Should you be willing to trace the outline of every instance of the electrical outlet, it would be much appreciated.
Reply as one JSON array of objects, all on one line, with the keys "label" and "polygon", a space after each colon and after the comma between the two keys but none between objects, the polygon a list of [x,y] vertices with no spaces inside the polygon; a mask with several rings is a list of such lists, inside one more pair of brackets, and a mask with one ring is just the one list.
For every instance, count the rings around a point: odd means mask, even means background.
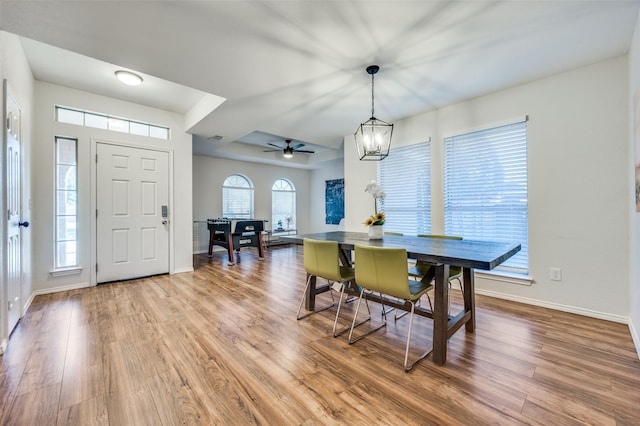
[{"label": "electrical outlet", "polygon": [[561,268],[553,267],[551,268],[550,269],[550,279],[553,281],[562,281],[562,270]]}]

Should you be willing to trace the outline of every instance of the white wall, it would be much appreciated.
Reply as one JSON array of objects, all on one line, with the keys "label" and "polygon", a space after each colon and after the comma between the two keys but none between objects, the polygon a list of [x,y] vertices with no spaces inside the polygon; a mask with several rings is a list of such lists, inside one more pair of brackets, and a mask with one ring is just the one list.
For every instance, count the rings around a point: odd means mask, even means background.
[{"label": "white wall", "polygon": [[[193,159],[193,221],[203,221],[209,218],[215,218],[222,217],[222,186],[226,178],[233,174],[241,174],[250,179],[254,186],[254,215],[256,219],[263,219],[270,220],[266,227],[271,230],[271,188],[276,179],[282,178],[290,180],[296,189],[296,216],[298,233],[305,233],[310,231],[309,219],[310,191],[310,172],[302,169],[281,167],[195,155]],[[208,231],[205,224],[194,224],[194,252],[204,252],[208,250]]]},{"label": "white wall", "polygon": [[[443,180],[442,175],[443,137],[500,123],[528,115],[529,211],[529,244],[530,274],[536,279],[533,285],[527,286],[480,278],[475,281],[478,291],[498,296],[619,321],[626,321],[629,314],[629,295],[628,216],[630,187],[628,176],[627,58],[623,56],[588,66],[395,122],[393,146],[412,144],[432,138],[432,200],[433,232],[438,233],[443,231]],[[358,162],[352,137],[345,136],[346,217],[348,229],[365,231],[361,223],[371,212],[369,195],[363,192],[366,182],[376,177],[376,162]],[[562,267],[562,282],[549,280],[550,267]]]},{"label": "white wall", "polygon": [[[631,186],[635,188],[635,164],[640,163],[640,16],[637,22],[628,57],[629,67],[629,160],[626,166],[629,172],[628,177]],[[632,195],[632,199],[628,209],[632,230],[629,234],[629,251],[631,259],[629,271],[630,279],[630,328],[638,353],[640,353],[640,269],[637,265],[640,265],[640,213],[635,212],[635,200]],[[638,104],[634,106],[634,98],[636,102]]]},{"label": "white wall", "polygon": [[[173,248],[170,271],[177,272],[192,270],[192,184],[191,177],[192,157],[191,136],[184,133],[184,119],[181,115],[39,81],[36,84],[36,103],[35,114],[37,125],[35,131],[34,167],[33,234],[39,236],[34,245],[34,290],[42,292],[53,289],[61,289],[90,285],[90,269],[95,267],[91,262],[90,252],[96,241],[89,229],[92,217],[91,204],[91,185],[90,180],[92,163],[90,153],[92,139],[139,146],[159,147],[173,151],[174,165],[174,206],[172,218]],[[79,262],[83,269],[80,274],[54,278],[50,273],[54,267],[53,221],[54,217],[54,136],[64,136],[78,139],[78,168],[79,194],[78,228]],[[168,141],[55,122],[54,108],[55,104],[169,126],[172,140]]]},{"label": "white wall", "polygon": [[[20,105],[22,122],[22,166],[23,178],[22,183],[23,203],[22,220],[31,221],[31,210],[29,206],[29,200],[31,196],[31,176],[29,172],[32,159],[33,123],[34,80],[24,52],[17,36],[0,30],[0,84],[3,79],[7,79],[14,95]],[[32,256],[32,241],[35,234],[32,228],[23,229],[21,237],[23,269],[24,271],[21,295],[24,313],[29,302],[32,291],[32,276],[31,272]],[[2,252],[0,257],[2,276],[0,287],[3,302],[7,300],[5,283],[6,277],[5,253]],[[0,200],[0,216],[2,223],[0,234],[1,241],[5,240],[5,229],[7,221],[6,206]],[[4,144],[4,136],[0,136],[2,147],[0,155],[0,171],[1,181],[4,182],[5,171],[4,167],[5,161],[4,154],[6,150]],[[7,326],[6,310],[2,309],[0,338],[3,342],[8,337],[6,332]],[[2,187],[4,192],[4,183]]]},{"label": "white wall", "polygon": [[310,207],[310,223],[309,232],[326,232],[338,230],[338,225],[326,224],[326,212],[325,199],[326,181],[331,180],[344,178],[344,161],[341,159],[326,162],[321,168],[313,170],[311,174],[310,193],[312,193]]}]

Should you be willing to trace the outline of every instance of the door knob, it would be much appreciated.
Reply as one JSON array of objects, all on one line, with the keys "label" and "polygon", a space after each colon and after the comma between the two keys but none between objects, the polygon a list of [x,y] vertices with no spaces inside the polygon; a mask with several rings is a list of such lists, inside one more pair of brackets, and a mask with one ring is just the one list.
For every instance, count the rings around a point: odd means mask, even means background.
[{"label": "door knob", "polygon": [[28,228],[29,226],[29,222],[27,221],[21,222],[23,221],[19,221],[18,224],[19,227],[23,227]]},{"label": "door knob", "polygon": [[165,225],[169,222],[167,220],[163,220],[162,223],[164,225]]}]

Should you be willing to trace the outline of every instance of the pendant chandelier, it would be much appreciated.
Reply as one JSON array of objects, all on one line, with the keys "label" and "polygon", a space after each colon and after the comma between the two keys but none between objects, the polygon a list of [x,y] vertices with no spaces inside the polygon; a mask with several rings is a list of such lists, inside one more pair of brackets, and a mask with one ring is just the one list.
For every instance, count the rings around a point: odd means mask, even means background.
[{"label": "pendant chandelier", "polygon": [[371,118],[359,126],[354,135],[360,160],[380,161],[388,156],[390,147],[393,129],[393,125],[380,120],[376,119],[374,113],[374,76],[379,70],[379,66],[375,65],[371,65],[366,68],[366,72],[371,75]]}]

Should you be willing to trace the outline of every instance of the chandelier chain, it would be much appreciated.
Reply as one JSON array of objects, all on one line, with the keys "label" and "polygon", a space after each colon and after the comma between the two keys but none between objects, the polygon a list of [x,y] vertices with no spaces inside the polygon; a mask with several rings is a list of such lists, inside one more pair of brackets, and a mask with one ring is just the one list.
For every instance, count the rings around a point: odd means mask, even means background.
[{"label": "chandelier chain", "polygon": [[371,74],[371,118],[373,118],[375,117],[374,112],[374,78],[375,74]]}]

